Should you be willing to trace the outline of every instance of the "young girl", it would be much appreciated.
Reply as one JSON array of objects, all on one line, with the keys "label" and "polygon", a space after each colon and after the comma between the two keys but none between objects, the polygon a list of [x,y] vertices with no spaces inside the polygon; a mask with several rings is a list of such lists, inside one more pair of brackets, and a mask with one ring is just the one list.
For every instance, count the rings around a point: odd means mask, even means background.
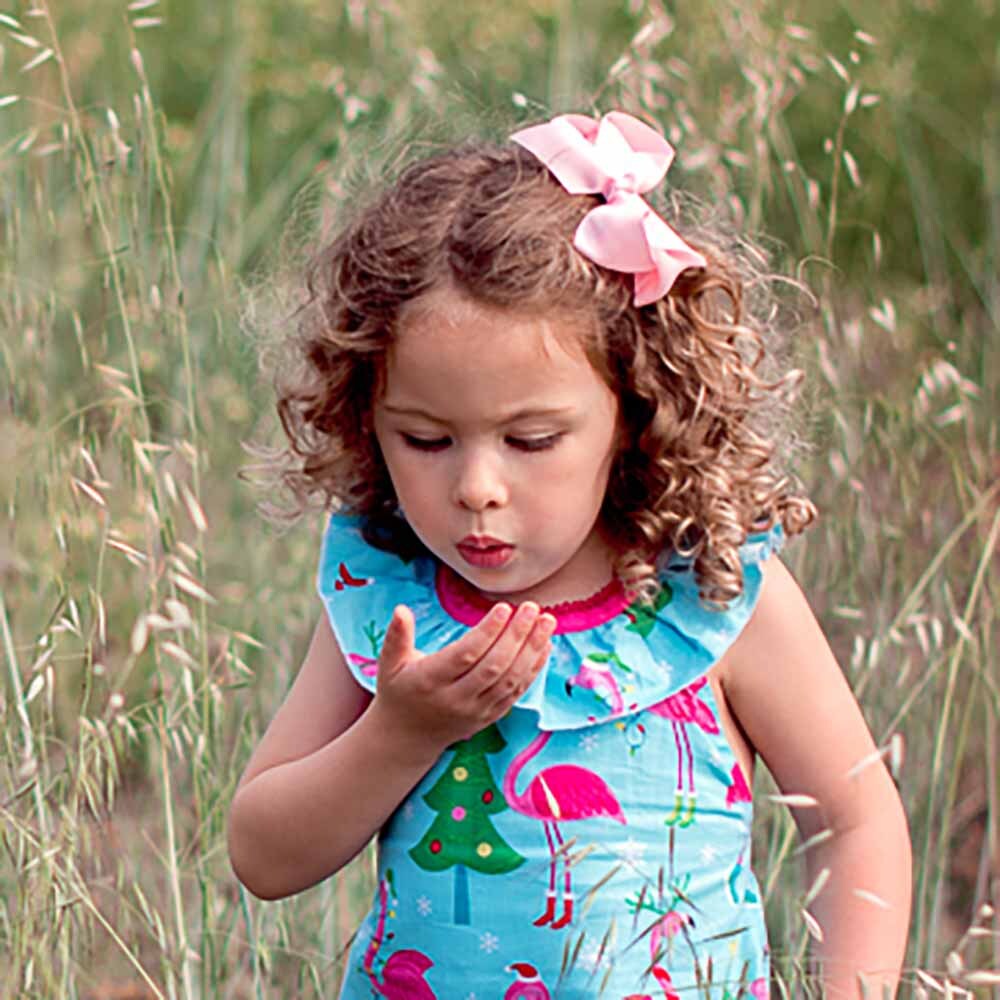
[{"label": "young girl", "polygon": [[658,132],[629,115],[612,112],[599,121],[573,114],[517,132],[506,146],[467,145],[412,165],[321,254],[310,276],[311,308],[302,314],[300,369],[282,388],[278,411],[290,440],[283,476],[303,500],[317,494],[331,510],[320,558],[319,591],[325,607],[300,674],[245,770],[232,806],[229,844],[235,873],[253,893],[268,900],[301,891],[341,869],[377,834],[378,880],[373,903],[347,958],[342,998],[476,1000],[559,998],[766,997],[769,969],[760,890],[749,868],[752,776],[758,754],[793,801],[806,852],[823,985],[830,996],[880,996],[894,988],[902,961],[909,907],[909,842],[900,802],[841,673],[803,596],[775,552],[814,515],[780,470],[774,429],[791,380],[764,378],[773,333],[745,307],[746,259],[706,231],[680,236],[642,197],[661,182],[674,152]]}]

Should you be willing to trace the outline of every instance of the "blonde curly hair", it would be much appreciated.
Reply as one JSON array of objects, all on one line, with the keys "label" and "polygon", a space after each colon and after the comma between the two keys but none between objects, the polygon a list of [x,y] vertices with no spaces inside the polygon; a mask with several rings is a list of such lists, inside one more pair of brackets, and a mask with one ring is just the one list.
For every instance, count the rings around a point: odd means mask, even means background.
[{"label": "blonde curly hair", "polygon": [[691,560],[703,601],[720,608],[743,593],[743,574],[739,551],[748,534],[780,524],[789,536],[805,529],[816,512],[782,468],[788,442],[781,415],[787,415],[798,372],[769,375],[783,332],[777,329],[762,254],[716,227],[684,228],[683,237],[706,257],[707,267],[684,271],[666,297],[646,307],[634,306],[631,276],[603,268],[578,254],[571,243],[579,222],[601,199],[588,195],[569,195],[538,160],[518,146],[468,143],[409,165],[328,244],[314,254],[307,267],[304,293],[276,380],[277,410],[288,442],[271,453],[271,470],[291,494],[293,518],[315,504],[359,514],[369,542],[408,558],[426,551],[400,515],[393,488],[373,432],[373,408],[403,308],[438,287],[450,287],[481,304],[524,312],[556,310],[585,320],[587,356],[619,400],[626,436],[613,464],[601,517],[619,552],[614,571],[625,586],[646,601],[656,596],[658,559],[666,550]]}]

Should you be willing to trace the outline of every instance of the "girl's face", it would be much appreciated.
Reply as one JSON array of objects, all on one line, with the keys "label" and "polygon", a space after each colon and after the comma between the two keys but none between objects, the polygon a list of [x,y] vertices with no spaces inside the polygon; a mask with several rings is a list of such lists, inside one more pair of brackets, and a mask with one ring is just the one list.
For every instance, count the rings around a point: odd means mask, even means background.
[{"label": "girl's face", "polygon": [[373,409],[375,433],[403,513],[419,539],[437,557],[487,596],[517,602],[529,599],[545,604],[587,597],[609,582],[614,553],[601,532],[599,515],[618,441],[618,400],[586,358],[579,339],[579,321],[560,316],[532,316],[479,306],[451,291],[438,290],[408,307],[387,360],[383,390]]}]

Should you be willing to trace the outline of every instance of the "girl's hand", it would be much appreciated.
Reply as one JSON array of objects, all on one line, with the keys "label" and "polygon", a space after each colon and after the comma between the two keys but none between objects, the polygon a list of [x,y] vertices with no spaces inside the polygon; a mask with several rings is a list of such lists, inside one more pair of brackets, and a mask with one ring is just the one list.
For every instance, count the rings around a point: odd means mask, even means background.
[{"label": "girl's hand", "polygon": [[534,679],[551,652],[551,639],[556,623],[554,616],[541,613],[537,603],[525,602],[514,613],[508,604],[496,604],[481,622],[456,641],[428,656],[414,648],[415,626],[412,611],[401,604],[394,610],[377,664],[377,691],[371,709],[384,717],[388,731],[419,750],[439,753],[458,740],[465,739],[505,715]]}]

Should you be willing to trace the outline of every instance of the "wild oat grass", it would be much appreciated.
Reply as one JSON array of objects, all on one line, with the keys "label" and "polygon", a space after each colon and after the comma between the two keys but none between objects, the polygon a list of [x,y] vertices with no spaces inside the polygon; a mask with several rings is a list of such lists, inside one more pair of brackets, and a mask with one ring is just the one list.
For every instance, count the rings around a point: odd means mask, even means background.
[{"label": "wild oat grass", "polygon": [[[739,220],[782,239],[781,262],[815,287],[820,303],[796,350],[808,373],[811,452],[800,471],[821,509],[821,522],[787,554],[827,631],[905,798],[915,845],[916,896],[904,995],[989,995],[1000,967],[998,722],[1000,695],[996,664],[1000,512],[997,331],[1000,212],[1000,116],[996,113],[998,10],[994,1],[876,5],[718,1],[673,9],[652,0],[489,4],[261,3],[41,2],[0,11],[0,225],[3,400],[0,404],[0,486],[6,517],[0,542],[0,638],[5,666],[0,706],[0,996],[146,998],[333,996],[348,938],[372,888],[370,858],[294,900],[261,905],[241,891],[228,868],[223,827],[234,785],[256,739],[288,686],[319,608],[312,591],[318,524],[276,534],[261,521],[236,471],[249,460],[240,444],[274,434],[266,383],[258,381],[249,309],[266,308],[273,274],[378,164],[477,120],[499,135],[517,119],[590,103],[652,115],[669,126],[680,150],[677,178]],[[823,884],[801,884],[799,847],[786,810],[762,775],[755,864],[766,891],[778,996],[816,995],[806,956],[809,939],[823,933],[808,910]]]}]

